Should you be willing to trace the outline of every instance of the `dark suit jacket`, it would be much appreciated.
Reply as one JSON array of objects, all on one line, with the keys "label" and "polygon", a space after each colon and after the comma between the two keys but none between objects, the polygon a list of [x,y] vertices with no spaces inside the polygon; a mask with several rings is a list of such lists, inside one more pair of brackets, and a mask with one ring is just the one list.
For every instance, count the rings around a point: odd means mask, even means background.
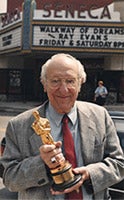
[{"label": "dark suit jacket", "polygon": [[[5,168],[4,177],[4,183],[10,190],[15,191],[19,191],[19,199],[27,200],[28,199],[32,200],[45,199],[54,199],[50,192],[50,181],[47,174],[46,168],[39,154],[39,148],[41,145],[41,140],[39,136],[35,133],[31,127],[34,119],[32,112],[37,109],[42,117],[45,117],[45,113],[46,103],[39,107],[32,110],[27,111],[15,117],[9,122],[6,133],[6,149],[4,153],[3,160],[2,162]],[[100,200],[107,199],[106,194],[106,188],[120,181],[124,176],[124,156],[121,148],[119,142],[114,125],[107,111],[103,107],[93,104],[85,102],[76,101],[77,106],[79,121],[81,137],[81,150],[83,157],[84,163],[88,170],[90,174],[91,179],[94,192],[94,198]]]}]

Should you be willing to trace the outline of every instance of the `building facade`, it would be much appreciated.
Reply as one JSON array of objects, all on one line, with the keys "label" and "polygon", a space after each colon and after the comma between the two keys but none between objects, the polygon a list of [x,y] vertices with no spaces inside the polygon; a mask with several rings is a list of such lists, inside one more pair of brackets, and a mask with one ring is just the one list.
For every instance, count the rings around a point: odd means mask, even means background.
[{"label": "building facade", "polygon": [[40,100],[42,103],[47,97],[44,93],[43,88],[39,81],[40,77],[40,72],[42,64],[53,54],[62,52],[69,53],[79,59],[84,65],[87,75],[87,82],[82,87],[79,96],[79,100],[93,101],[94,93],[98,80],[103,80],[109,92],[107,103],[124,102],[124,14],[123,9],[124,5],[124,1],[108,0],[88,0],[79,0],[76,2],[73,0],[46,0],[8,0],[7,12],[5,15],[1,15],[0,24],[0,100]]}]

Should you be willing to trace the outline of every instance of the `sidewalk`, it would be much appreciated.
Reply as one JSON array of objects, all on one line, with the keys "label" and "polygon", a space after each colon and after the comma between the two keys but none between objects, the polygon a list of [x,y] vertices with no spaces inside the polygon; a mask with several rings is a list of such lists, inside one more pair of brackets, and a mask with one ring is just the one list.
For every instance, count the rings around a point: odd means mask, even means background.
[{"label": "sidewalk", "polygon": [[[34,107],[36,107],[40,105],[42,103],[38,102],[31,102],[33,101],[27,102],[22,102],[18,101],[14,102],[15,101],[11,102],[6,102],[6,101],[4,102],[0,102],[0,112],[14,113],[18,113],[17,114],[30,109]],[[105,107],[107,110],[116,111],[124,111],[124,104],[113,104],[111,105],[105,105]]]},{"label": "sidewalk", "polygon": [[0,112],[13,113],[18,114],[30,109],[38,106],[42,103],[38,102],[24,102],[16,101],[10,102],[4,101],[6,102],[0,102]]}]

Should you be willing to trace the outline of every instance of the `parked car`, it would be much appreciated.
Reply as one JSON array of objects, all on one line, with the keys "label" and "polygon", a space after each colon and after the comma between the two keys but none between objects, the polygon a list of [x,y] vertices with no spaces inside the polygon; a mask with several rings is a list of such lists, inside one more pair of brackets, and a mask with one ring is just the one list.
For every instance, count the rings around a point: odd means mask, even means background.
[{"label": "parked car", "polygon": [[[120,111],[109,111],[109,113],[111,117],[114,122],[115,126],[117,130],[117,133],[119,137],[121,146],[122,146],[123,152],[124,150],[124,112]],[[122,181],[117,184],[116,184],[109,188],[111,196],[112,196],[112,199],[121,200],[123,199],[124,200],[124,178]]]},{"label": "parked car", "polygon": [[[109,113],[111,117],[114,122],[115,126],[117,130],[117,133],[119,137],[121,146],[122,146],[123,152],[124,150],[124,112],[113,111],[109,111]],[[109,188],[110,193],[112,198],[112,200],[122,200],[122,199],[124,200],[124,178],[122,181],[117,184],[116,184]],[[6,144],[5,138],[3,138],[1,142],[1,153],[2,155]],[[0,173],[1,171],[0,175],[2,178],[2,174],[3,168],[0,164]],[[14,199],[17,199],[17,193],[11,193],[10,191],[10,196],[14,194],[16,198]],[[8,190],[7,192],[9,192]]]},{"label": "parked car", "polygon": [[120,140],[120,143],[122,147],[122,148],[124,152],[124,112],[122,111],[109,111],[109,113],[111,117],[114,122],[117,132],[118,135]]},{"label": "parked car", "polygon": [[[0,156],[2,157],[5,147],[6,143],[5,137],[3,137],[3,138],[0,145]],[[4,169],[3,165],[0,163],[0,177],[2,178],[3,173]]]}]

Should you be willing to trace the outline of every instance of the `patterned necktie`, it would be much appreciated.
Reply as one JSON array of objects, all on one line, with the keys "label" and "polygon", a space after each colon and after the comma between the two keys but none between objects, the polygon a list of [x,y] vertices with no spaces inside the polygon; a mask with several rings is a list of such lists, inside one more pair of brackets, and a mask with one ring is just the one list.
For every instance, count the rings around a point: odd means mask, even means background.
[{"label": "patterned necktie", "polygon": [[[68,123],[69,119],[67,115],[64,115],[62,122],[63,122],[62,128],[63,136],[64,145],[65,157],[72,165],[72,168],[75,168],[77,166],[76,155],[75,150],[73,137],[71,132],[70,131],[69,126],[68,128]],[[81,186],[78,194],[77,191],[72,191],[72,192],[65,195],[65,199],[72,200],[76,200],[80,199],[81,200],[83,199],[82,194]]]}]

